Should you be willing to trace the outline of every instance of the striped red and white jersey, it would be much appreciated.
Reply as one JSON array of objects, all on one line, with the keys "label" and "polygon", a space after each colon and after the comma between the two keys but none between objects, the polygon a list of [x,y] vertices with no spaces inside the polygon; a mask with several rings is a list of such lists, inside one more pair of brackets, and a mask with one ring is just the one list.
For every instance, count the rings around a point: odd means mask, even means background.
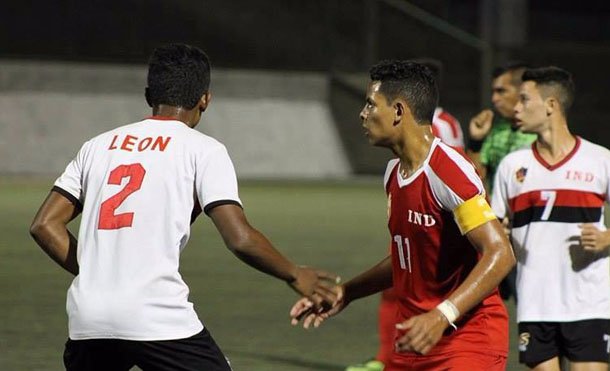
[{"label": "striped red and white jersey", "polygon": [[511,236],[518,260],[517,291],[519,296],[518,307],[518,321],[542,321],[563,322],[599,318],[610,318],[610,260],[607,254],[587,252],[580,246],[581,223],[592,223],[601,230],[605,230],[604,221],[604,202],[610,200],[610,151],[576,136],[576,145],[563,161],[551,166],[537,152],[535,142],[530,146],[511,153],[500,163],[495,179],[492,208],[498,217],[509,217],[512,223]]},{"label": "striped red and white jersey", "polygon": [[432,130],[434,135],[442,140],[446,144],[464,150],[465,146],[463,132],[459,121],[448,112],[439,107],[438,106],[435,110],[432,123]]},{"label": "striped red and white jersey", "polygon": [[[485,195],[484,187],[472,164],[465,156],[436,138],[424,163],[413,175],[405,179],[400,174],[399,159],[390,160],[384,179],[388,200],[388,225],[391,235],[394,288],[398,297],[398,322],[431,310],[448,297],[461,285],[478,261],[479,255],[465,235],[469,231],[462,231],[454,218],[454,210],[467,201]],[[496,289],[483,302],[457,321],[458,331],[446,334],[430,353],[438,353],[462,350],[480,351],[484,349],[502,354],[506,354],[508,347],[508,320],[506,311]]]}]

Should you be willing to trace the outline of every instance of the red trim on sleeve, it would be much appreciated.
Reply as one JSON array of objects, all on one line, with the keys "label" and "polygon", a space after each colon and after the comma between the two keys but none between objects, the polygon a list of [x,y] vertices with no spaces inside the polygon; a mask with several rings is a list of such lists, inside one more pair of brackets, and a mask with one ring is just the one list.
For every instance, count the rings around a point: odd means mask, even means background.
[{"label": "red trim on sleeve", "polygon": [[[554,206],[575,207],[602,207],[604,204],[604,195],[585,191],[557,189],[559,190],[548,190],[551,191],[556,192],[556,197],[553,203]],[[540,196],[541,189],[520,194],[508,201],[512,212],[515,213],[526,209],[533,206],[546,206],[547,200],[542,200]]]},{"label": "red trim on sleeve", "polygon": [[537,149],[536,142],[535,140],[532,144],[532,148],[535,159],[543,166],[549,170],[554,170],[560,167],[568,161],[575,155],[579,148],[581,144],[581,140],[580,140],[579,136],[575,136],[576,143],[573,149],[559,162],[553,165],[551,165],[542,158]]},{"label": "red trim on sleeve", "polygon": [[[430,160],[430,166],[435,173],[449,188],[463,200],[467,200],[479,194],[480,193],[479,189],[468,177],[453,159],[439,146],[437,146]],[[460,152],[456,151],[459,155],[463,157],[468,161]]]}]

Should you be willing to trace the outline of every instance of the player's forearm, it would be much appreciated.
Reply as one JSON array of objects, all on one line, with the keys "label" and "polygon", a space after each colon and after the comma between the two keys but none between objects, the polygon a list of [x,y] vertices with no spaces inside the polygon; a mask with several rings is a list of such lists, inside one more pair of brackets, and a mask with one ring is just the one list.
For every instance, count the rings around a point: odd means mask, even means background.
[{"label": "player's forearm", "polygon": [[296,278],[297,267],[274,248],[264,235],[255,229],[253,227],[244,238],[234,242],[229,245],[231,251],[241,260],[247,264],[260,271],[278,278],[287,282],[293,282]]},{"label": "player's forearm", "polygon": [[368,270],[355,277],[344,284],[345,292],[345,297],[348,302],[377,293],[391,287],[393,283],[392,280],[392,266],[391,257],[389,256]]},{"label": "player's forearm", "polygon": [[[482,249],[482,254],[481,258],[462,284],[456,289],[448,299],[453,303],[462,315],[472,309],[493,291],[514,266],[516,262],[510,244],[504,234],[496,233],[493,239],[486,241],[487,246]],[[500,228],[499,223],[495,228]]]},{"label": "player's forearm", "polygon": [[49,223],[39,223],[35,221],[30,228],[30,233],[40,247],[58,264],[63,268],[74,275],[78,275],[79,269],[76,255],[77,247],[77,239],[67,230],[66,226],[59,223],[47,222]]}]

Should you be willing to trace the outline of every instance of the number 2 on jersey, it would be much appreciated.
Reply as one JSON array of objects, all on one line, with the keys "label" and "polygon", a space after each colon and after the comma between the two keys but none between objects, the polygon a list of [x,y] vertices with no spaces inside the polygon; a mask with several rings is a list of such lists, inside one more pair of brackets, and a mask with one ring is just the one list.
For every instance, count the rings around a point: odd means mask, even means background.
[{"label": "number 2 on jersey", "polygon": [[[411,263],[410,244],[409,239],[405,237],[404,240],[404,246],[403,248],[403,237],[400,235],[395,235],[394,238],[395,243],[396,241],[399,260],[400,268],[406,270],[408,264],[408,270],[411,274]],[[406,261],[405,258],[405,253],[404,248],[406,246]]]},{"label": "number 2 on jersey", "polygon": [[124,177],[130,177],[129,181],[122,190],[113,196],[102,202],[99,217],[98,229],[117,229],[125,227],[131,227],[133,222],[134,212],[128,212],[115,215],[115,211],[125,200],[131,194],[139,190],[143,181],[146,171],[139,162],[134,164],[120,165],[111,171],[108,180],[108,184],[115,185],[120,185]]}]

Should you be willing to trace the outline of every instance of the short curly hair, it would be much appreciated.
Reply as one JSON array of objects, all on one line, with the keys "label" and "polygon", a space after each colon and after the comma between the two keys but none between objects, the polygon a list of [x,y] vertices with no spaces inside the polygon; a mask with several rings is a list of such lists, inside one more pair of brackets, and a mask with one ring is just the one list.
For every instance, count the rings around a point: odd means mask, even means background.
[{"label": "short curly hair", "polygon": [[193,109],[204,94],[209,91],[210,77],[210,60],[203,51],[196,47],[184,44],[171,44],[155,49],[150,58],[147,81],[147,101],[152,107],[164,104],[189,109]]},{"label": "short curly hair", "polygon": [[397,60],[383,60],[372,67],[369,72],[371,81],[381,81],[380,91],[390,103],[399,96],[405,100],[414,117],[415,121],[419,124],[430,124],[433,118],[435,109],[437,107],[439,96],[437,84],[430,70],[422,64],[411,61]]}]

